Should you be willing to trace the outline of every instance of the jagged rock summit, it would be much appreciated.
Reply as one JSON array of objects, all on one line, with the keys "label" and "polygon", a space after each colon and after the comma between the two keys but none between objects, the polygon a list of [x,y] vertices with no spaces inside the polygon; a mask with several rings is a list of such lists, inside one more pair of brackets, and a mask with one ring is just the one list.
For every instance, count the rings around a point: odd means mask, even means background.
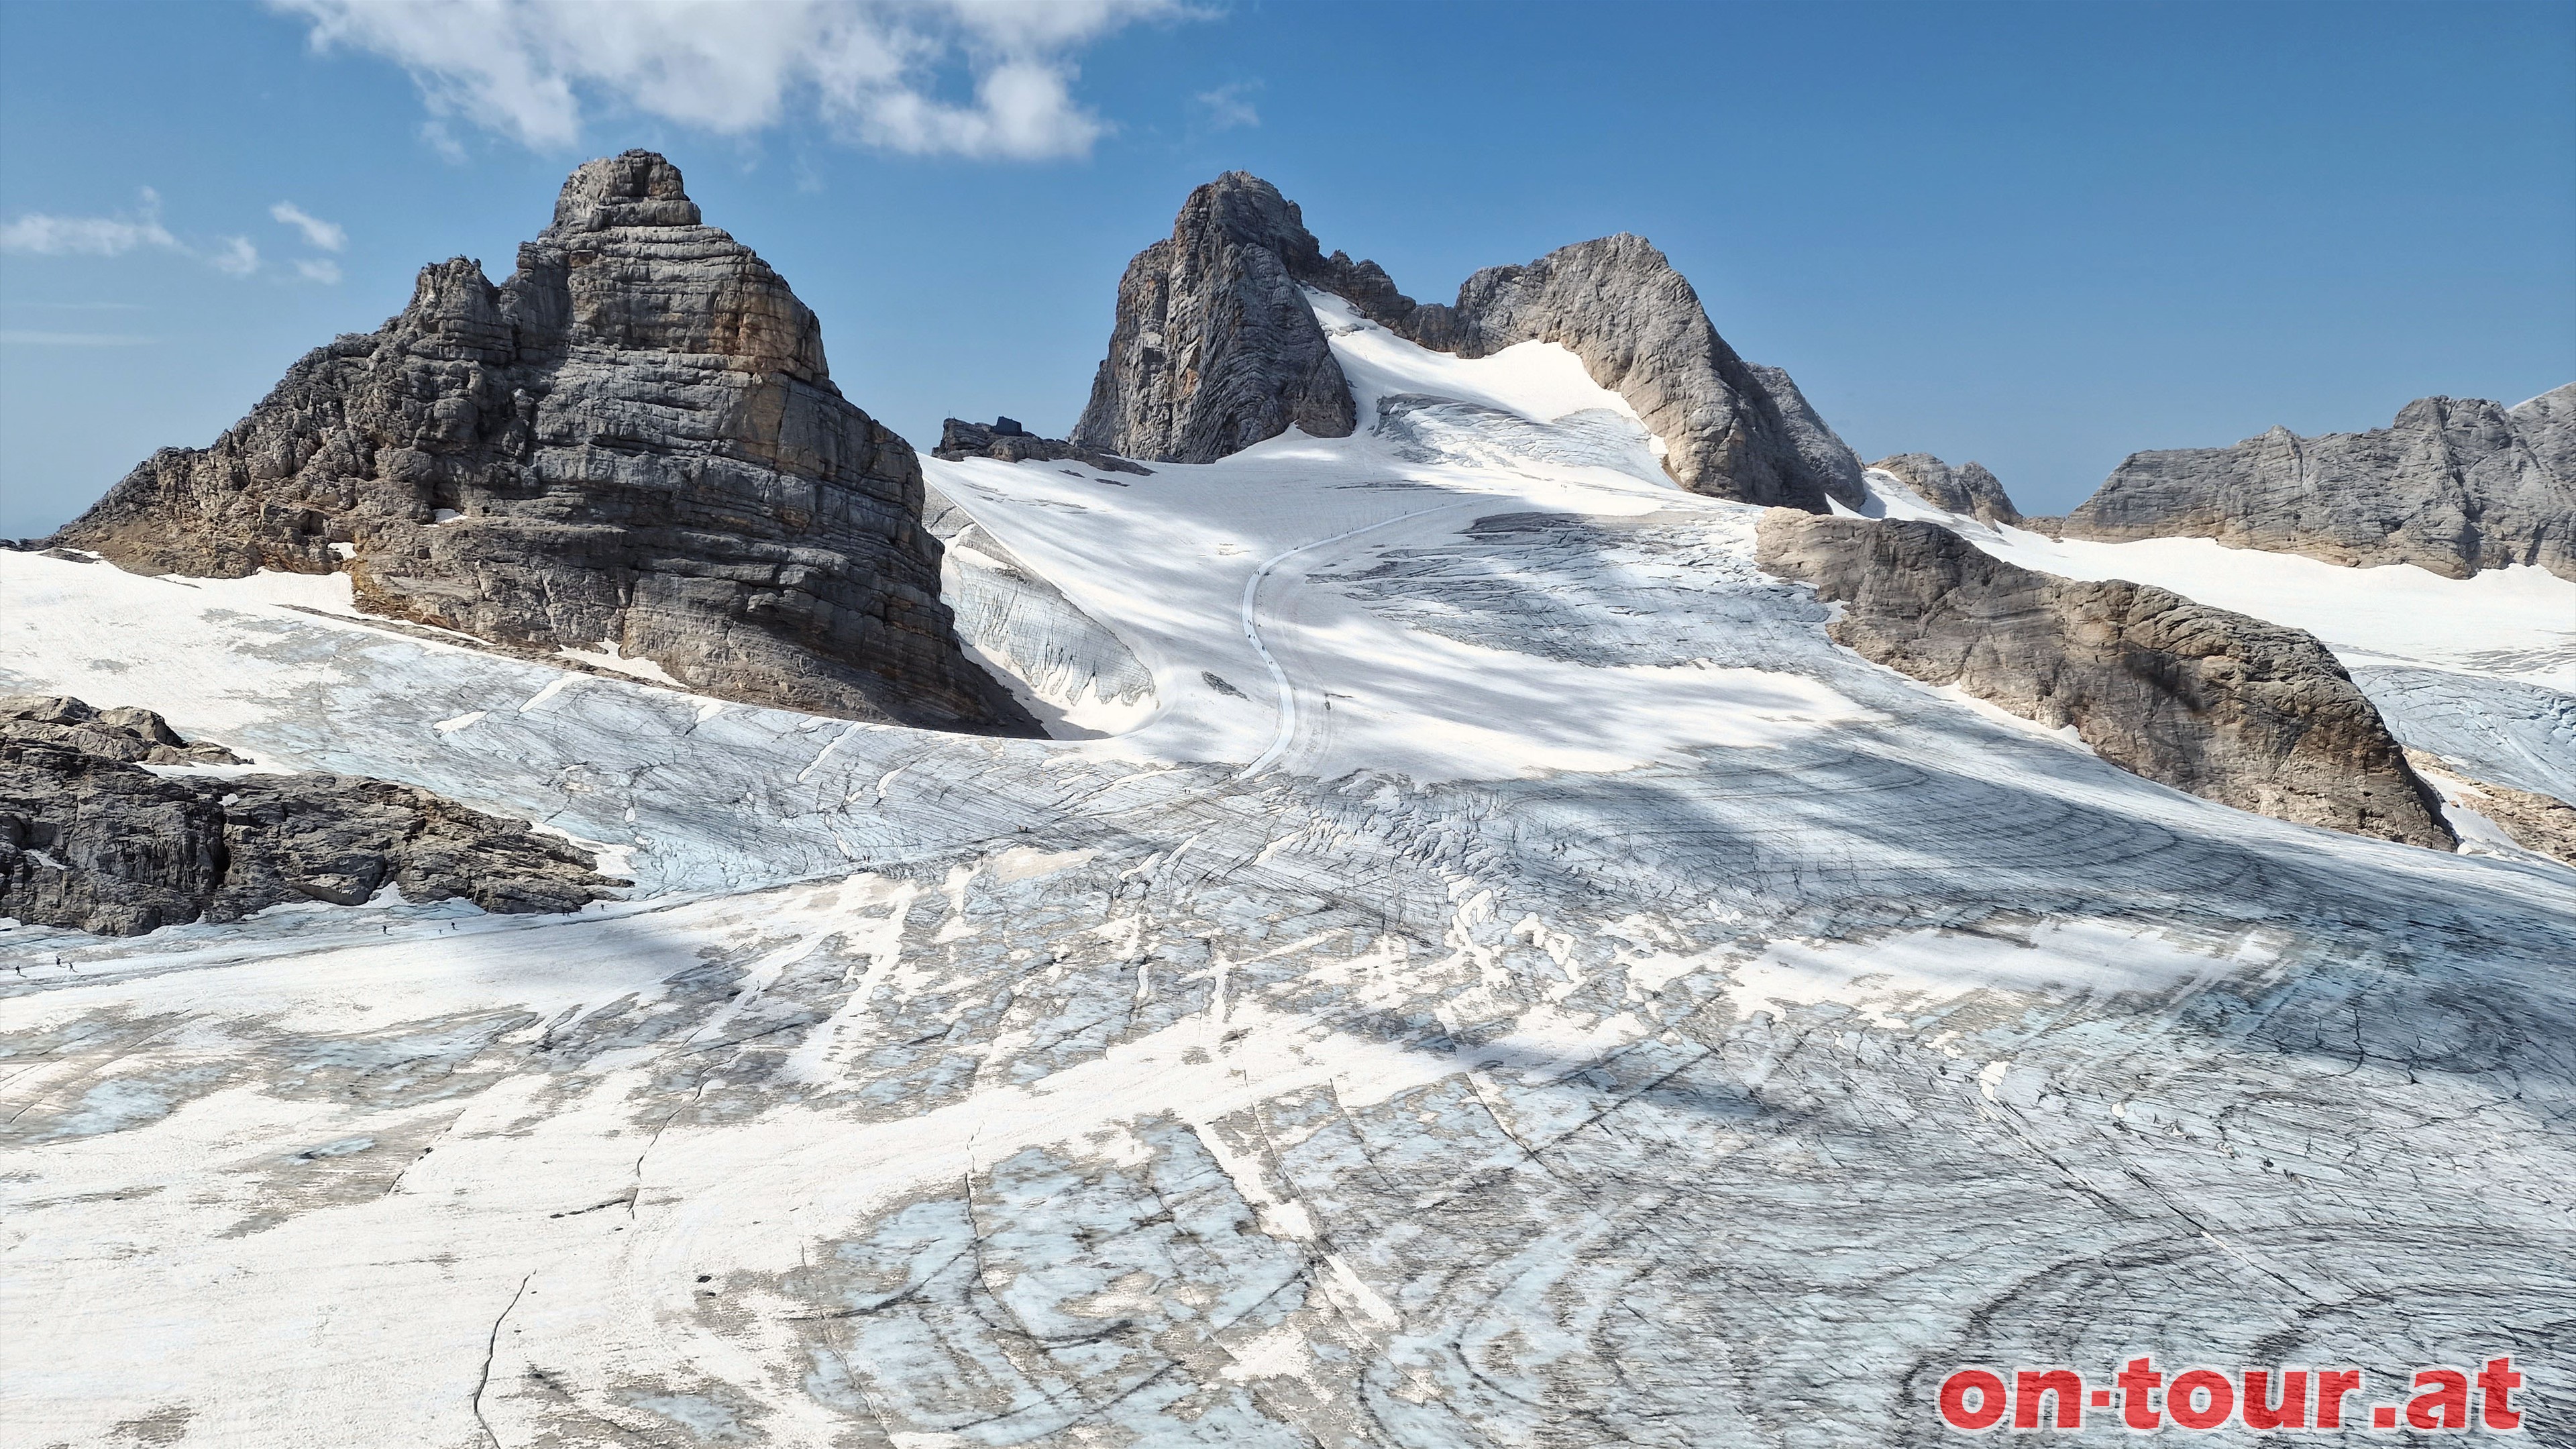
[{"label": "jagged rock summit", "polygon": [[160,450],[55,539],[138,572],[237,577],[258,570],[349,573],[360,608],[540,653],[571,647],[646,662],[693,691],[765,705],[941,728],[1028,733],[1035,727],[1001,687],[962,656],[938,591],[939,547],[921,526],[921,471],[911,447],[844,398],[829,379],[817,318],[752,250],[702,221],[673,164],[651,152],[587,161],[564,183],[550,227],[520,249],[517,271],[497,288],[465,257],[424,267],[409,306],[373,335],[345,335],[305,356],[253,412],[208,448]]},{"label": "jagged rock summit", "polygon": [[1524,266],[1487,267],[1465,281],[1454,304],[1416,304],[1376,263],[1323,252],[1298,209],[1267,182],[1238,170],[1192,191],[1169,236],[1140,252],[1122,277],[1111,344],[1071,443],[1096,451],[1160,461],[1207,463],[1295,427],[1320,438],[1347,436],[1359,423],[1347,383],[1301,288],[1338,295],[1377,323],[1422,346],[1474,358],[1532,340],[1560,343],[1580,357],[1597,384],[1620,393],[1667,448],[1665,468],[1682,486],[1714,496],[1823,512],[1830,497],[1856,507],[1862,498],[1860,461],[1814,413],[1783,371],[1747,365],[1718,334],[1690,285],[1645,238],[1622,234],[1568,246]]},{"label": "jagged rock summit", "polygon": [[2388,429],[2302,438],[2281,427],[2226,448],[2146,451],[2128,457],[2093,496],[2064,519],[2066,536],[2115,541],[2164,536],[2211,537],[2229,546],[2298,553],[2348,566],[2414,564],[2448,577],[2465,577],[2487,568],[2529,563],[2576,580],[2576,382],[2508,408],[2490,400],[2426,397],[2405,405]]}]

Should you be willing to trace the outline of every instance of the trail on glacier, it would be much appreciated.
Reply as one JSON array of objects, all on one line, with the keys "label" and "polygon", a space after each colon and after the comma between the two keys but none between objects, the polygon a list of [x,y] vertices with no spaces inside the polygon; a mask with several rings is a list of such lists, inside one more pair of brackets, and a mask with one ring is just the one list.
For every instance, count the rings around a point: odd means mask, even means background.
[{"label": "trail on glacier", "polygon": [[1267,667],[1276,693],[1278,724],[1269,746],[1234,776],[1239,781],[1252,779],[1277,762],[1289,748],[1296,732],[1299,713],[1296,692],[1283,665],[1263,641],[1257,617],[1257,599],[1263,584],[1281,564],[1307,553],[1432,514],[1451,512],[1471,506],[1477,499],[1417,510],[1292,547],[1265,560],[1246,581],[1239,609],[1243,635]]}]

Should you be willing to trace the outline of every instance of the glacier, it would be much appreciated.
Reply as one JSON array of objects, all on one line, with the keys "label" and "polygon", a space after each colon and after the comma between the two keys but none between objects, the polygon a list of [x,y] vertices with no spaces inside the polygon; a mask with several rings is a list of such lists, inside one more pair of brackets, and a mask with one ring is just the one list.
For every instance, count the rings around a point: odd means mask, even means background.
[{"label": "glacier", "polygon": [[[74,557],[0,554],[0,687],[144,706],[271,769],[377,774],[566,833],[635,888],[563,918],[379,899],[111,941],[17,924],[0,935],[0,1305],[21,1346],[0,1360],[6,1443],[872,1445],[1835,1445],[1934,1441],[1933,1387],[1956,1364],[2355,1363],[2377,1375],[2510,1352],[2543,1385],[2570,1375],[2569,1183],[2576,1183],[2576,873],[2535,858],[2436,853],[2259,818],[2134,778],[2049,734],[1869,664],[1825,638],[1826,606],[1753,566],[1754,509],[1675,489],[1638,415],[1553,343],[1468,361],[1419,349],[1315,295],[1363,426],[1135,476],[1064,463],[928,460],[962,635],[1056,725],[1045,741],[955,736],[711,701],[581,657],[560,668],[355,614],[342,578],[148,579]],[[1873,474],[1870,512],[1938,518],[2013,562],[2082,577],[2129,577],[2317,632],[2412,745],[2569,794],[2576,585],[2533,571],[2353,570],[2189,540],[2081,544],[1944,515]],[[2543,1403],[2535,1441],[2576,1442]]]}]

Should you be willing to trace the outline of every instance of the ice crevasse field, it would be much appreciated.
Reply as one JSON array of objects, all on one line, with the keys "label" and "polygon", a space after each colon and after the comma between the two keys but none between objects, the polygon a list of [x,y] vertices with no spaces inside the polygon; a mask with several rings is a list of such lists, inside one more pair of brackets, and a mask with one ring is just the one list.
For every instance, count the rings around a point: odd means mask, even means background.
[{"label": "ice crevasse field", "polygon": [[[1284,435],[1215,464],[1116,474],[1071,463],[924,460],[962,638],[1051,724],[1048,741],[948,736],[694,698],[604,649],[581,672],[388,629],[353,613],[343,576],[152,580],[69,559],[0,552],[0,689],[150,707],[268,768],[412,782],[595,845],[633,889],[569,917],[499,916],[386,896],[114,941],[23,926],[0,932],[0,1319],[34,1332],[0,1362],[1,1442],[202,1444],[1838,1444],[1891,1441],[1956,1363],[2353,1362],[2386,1374],[2474,1349],[2566,1371],[2576,873],[2515,849],[2449,793],[2464,852],[2446,855],[2243,814],[2130,776],[2056,734],[1869,664],[1826,638],[1827,606],[1753,565],[1754,509],[1675,489],[1636,414],[1552,343],[1469,361],[1421,350],[1316,296],[1362,421],[1347,440]],[[1875,473],[1868,512],[1937,519],[2012,562],[2076,577],[2127,577],[2317,633],[2410,743],[2526,789],[2576,795],[2576,585],[2527,568],[2454,580],[2171,540],[2092,545],[1951,517]]]}]

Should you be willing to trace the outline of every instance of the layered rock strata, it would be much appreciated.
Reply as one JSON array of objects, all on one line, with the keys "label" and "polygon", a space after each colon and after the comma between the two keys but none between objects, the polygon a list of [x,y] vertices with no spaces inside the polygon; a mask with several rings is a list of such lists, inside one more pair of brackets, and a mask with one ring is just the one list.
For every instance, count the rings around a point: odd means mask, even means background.
[{"label": "layered rock strata", "polygon": [[1829,631],[1837,643],[1926,683],[1957,688],[2049,728],[2071,726],[2097,755],[2144,778],[2275,818],[2444,850],[2457,846],[2436,803],[2373,707],[2330,653],[2310,635],[2127,581],[2077,582],[2009,565],[1932,523],[1819,517],[1775,509],[1763,515],[1758,556],[1765,570],[1815,585],[1819,598],[1844,605]]},{"label": "layered rock strata", "polygon": [[231,761],[221,747],[183,742],[157,714],[137,709],[93,710],[78,700],[0,698],[0,917],[121,937],[201,919],[226,922],[280,903],[307,900],[354,906],[391,884],[411,903],[465,897],[490,912],[573,911],[624,883],[598,875],[585,851],[533,833],[528,823],[486,815],[423,789],[379,780],[331,775],[162,774],[143,766]]},{"label": "layered rock strata", "polygon": [[2465,577],[2483,569],[2530,563],[2576,580],[2576,383],[2508,408],[2483,399],[2422,398],[2408,404],[2386,429],[2303,438],[2279,427],[2226,448],[2149,451],[2129,456],[2093,497],[2065,516],[2065,536],[2113,541],[2162,536],[2211,537],[2229,546],[2297,553],[2348,566],[2414,564],[2449,577]]},{"label": "layered rock strata", "polygon": [[464,257],[424,268],[409,307],[374,334],[344,336],[306,356],[252,413],[208,448],[156,452],[56,539],[136,571],[234,577],[262,569],[351,575],[360,608],[520,647],[583,649],[650,661],[688,688],[724,698],[849,717],[969,730],[1024,732],[1033,727],[1001,688],[961,656],[937,592],[938,546],[920,526],[921,478],[911,447],[842,397],[829,378],[817,319],[754,252],[701,220],[675,166],[637,150],[580,166],[562,188],[552,225],[520,250],[516,272],[498,288]]},{"label": "layered rock strata", "polygon": [[2018,524],[2025,521],[1996,477],[1982,465],[1972,461],[1954,469],[1932,454],[1910,453],[1891,456],[1867,465],[1870,469],[1891,474],[1931,505],[1957,515],[1972,516],[1988,524]]},{"label": "layered rock strata", "polygon": [[1139,253],[1121,280],[1113,339],[1072,442],[1091,449],[1157,460],[1206,463],[1297,426],[1315,437],[1344,437],[1358,424],[1349,388],[1300,289],[1330,292],[1417,345],[1478,358],[1532,340],[1560,343],[1581,358],[1596,383],[1621,395],[1666,447],[1665,468],[1682,486],[1714,496],[1823,511],[1830,497],[1856,507],[1862,499],[1859,460],[1817,416],[1782,371],[1748,366],[1716,332],[1691,285],[1643,238],[1622,234],[1565,247],[1524,266],[1488,267],[1467,279],[1453,304],[1416,304],[1375,263],[1322,252],[1295,205],[1257,177],[1234,171],[1190,193],[1171,236]]},{"label": "layered rock strata", "polygon": [[1081,462],[1095,469],[1149,476],[1152,470],[1125,458],[1081,447],[1067,440],[1051,439],[1032,434],[1005,417],[988,426],[948,417],[943,422],[941,442],[932,455],[948,462],[980,457],[1013,463],[1032,460]]}]

